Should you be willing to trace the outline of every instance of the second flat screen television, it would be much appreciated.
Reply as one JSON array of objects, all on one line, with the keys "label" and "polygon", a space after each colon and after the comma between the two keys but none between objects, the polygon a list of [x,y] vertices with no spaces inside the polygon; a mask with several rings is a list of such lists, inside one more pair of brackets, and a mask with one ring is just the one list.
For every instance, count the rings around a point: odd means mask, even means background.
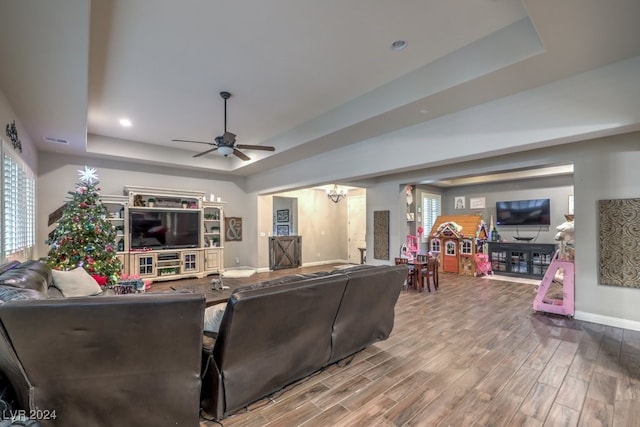
[{"label": "second flat screen television", "polygon": [[200,246],[200,212],[185,210],[149,210],[132,208],[129,210],[130,216],[130,248],[135,249],[145,248],[154,249],[165,249],[194,248]]},{"label": "second flat screen television", "polygon": [[506,201],[496,203],[497,225],[550,225],[550,199],[532,199],[528,200]]}]

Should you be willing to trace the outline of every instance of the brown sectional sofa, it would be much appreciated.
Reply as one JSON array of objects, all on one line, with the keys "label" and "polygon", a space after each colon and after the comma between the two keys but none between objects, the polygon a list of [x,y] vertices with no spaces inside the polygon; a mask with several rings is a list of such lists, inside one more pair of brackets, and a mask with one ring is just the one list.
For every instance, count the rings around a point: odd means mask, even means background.
[{"label": "brown sectional sofa", "polygon": [[309,275],[294,275],[237,289],[227,305],[217,338],[203,347],[203,323],[205,304],[203,295],[194,293],[155,293],[64,298],[53,284],[50,268],[39,261],[0,265],[0,312],[0,379],[8,380],[15,393],[15,409],[38,411],[40,426],[199,426],[200,410],[217,419],[222,419],[247,405],[389,336],[394,324],[394,307],[406,276],[406,266],[361,267]]},{"label": "brown sectional sofa", "polygon": [[201,355],[205,301],[203,295],[191,293],[166,293],[62,298],[59,292],[51,288],[51,273],[46,265],[36,262],[28,262],[17,266],[0,268],[0,295],[17,297],[0,305],[0,370],[14,390],[18,408],[39,415],[38,423],[43,426],[199,426],[199,410]]},{"label": "brown sectional sofa", "polygon": [[224,312],[217,337],[203,347],[203,381],[201,403],[204,413],[215,419],[225,418],[253,402],[269,395],[296,381],[349,356],[378,341],[386,339],[392,331],[394,320],[394,308],[406,276],[406,266],[365,266],[323,274],[296,275],[235,290]]}]

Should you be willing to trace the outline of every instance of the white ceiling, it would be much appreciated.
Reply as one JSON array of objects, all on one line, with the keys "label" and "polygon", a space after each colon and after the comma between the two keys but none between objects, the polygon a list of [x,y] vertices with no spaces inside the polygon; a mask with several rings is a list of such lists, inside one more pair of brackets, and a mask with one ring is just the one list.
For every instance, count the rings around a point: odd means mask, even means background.
[{"label": "white ceiling", "polygon": [[[502,145],[476,131],[452,153],[433,160],[439,164],[467,159],[471,156],[513,152],[632,129],[640,123],[638,88],[637,58],[640,52],[639,0],[408,0],[400,2],[281,0],[260,1],[82,0],[0,0],[0,87],[40,152],[57,152],[206,171],[241,177],[262,177],[296,164],[301,168],[334,154],[358,163],[363,149],[376,150],[391,143],[409,148],[427,146],[446,152],[454,134],[481,121],[506,141]],[[222,90],[233,93],[228,103],[228,130],[237,134],[237,144],[275,145],[276,152],[242,150],[253,160],[246,162],[212,153],[195,159],[191,156],[208,148],[204,145],[170,141],[176,139],[211,141],[224,130]],[[334,178],[345,179],[426,167],[427,163],[412,158],[383,161],[378,151],[371,155],[376,168],[349,173],[347,168]],[[525,121],[549,109],[559,118],[579,117],[579,122],[558,124],[540,131],[538,124]],[[595,105],[582,88],[599,88],[605,92],[603,103]],[[389,45],[400,38],[408,41],[406,49],[394,52]],[[608,65],[617,63],[619,75],[607,82]],[[605,98],[613,84],[619,90],[613,103]],[[117,120],[127,116],[134,126],[123,129]],[[69,141],[66,145],[44,141],[46,137]]]}]

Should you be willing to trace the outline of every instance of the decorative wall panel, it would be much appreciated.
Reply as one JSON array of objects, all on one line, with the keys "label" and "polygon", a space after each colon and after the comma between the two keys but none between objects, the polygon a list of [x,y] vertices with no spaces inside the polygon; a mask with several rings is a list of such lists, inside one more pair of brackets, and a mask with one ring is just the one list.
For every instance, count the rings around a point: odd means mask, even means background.
[{"label": "decorative wall panel", "polygon": [[599,260],[600,284],[633,288],[640,288],[640,199],[617,199],[615,200],[602,200],[598,201],[599,215],[599,225],[600,255]]},{"label": "decorative wall panel", "polygon": [[374,258],[384,260],[389,260],[389,211],[373,211],[374,217]]}]

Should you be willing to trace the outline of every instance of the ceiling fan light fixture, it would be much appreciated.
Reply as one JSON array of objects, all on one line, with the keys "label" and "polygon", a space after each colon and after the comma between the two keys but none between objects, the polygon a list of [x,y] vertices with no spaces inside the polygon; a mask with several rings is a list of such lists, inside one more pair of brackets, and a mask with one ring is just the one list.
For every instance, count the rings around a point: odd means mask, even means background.
[{"label": "ceiling fan light fixture", "polygon": [[218,150],[217,151],[221,154],[226,157],[232,154],[233,154],[233,148],[229,146],[219,146]]}]

